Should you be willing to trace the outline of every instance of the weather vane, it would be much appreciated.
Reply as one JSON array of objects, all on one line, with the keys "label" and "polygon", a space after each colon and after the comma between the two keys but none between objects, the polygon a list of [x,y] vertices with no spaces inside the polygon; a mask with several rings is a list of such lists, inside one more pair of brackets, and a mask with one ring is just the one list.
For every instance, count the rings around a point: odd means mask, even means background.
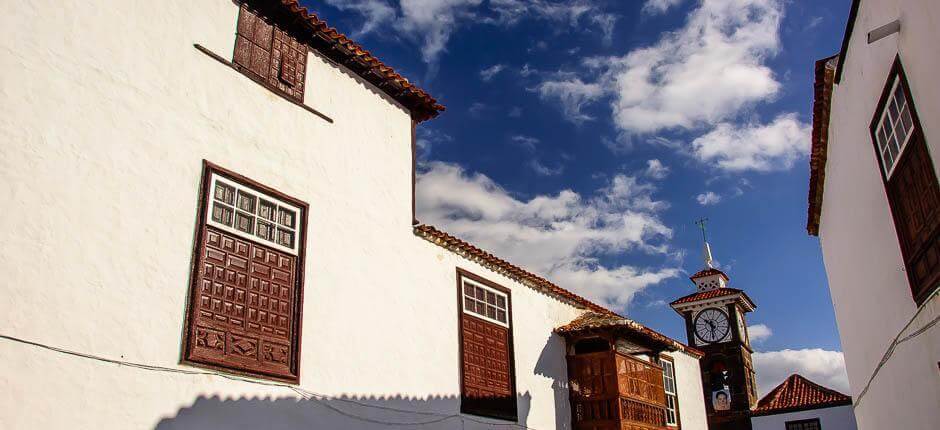
[{"label": "weather vane", "polygon": [[707,232],[706,225],[709,218],[702,218],[694,222],[699,226],[702,231],[702,235],[704,244],[703,255],[704,253],[704,262],[708,268],[713,268],[713,259],[708,241],[707,240]]}]

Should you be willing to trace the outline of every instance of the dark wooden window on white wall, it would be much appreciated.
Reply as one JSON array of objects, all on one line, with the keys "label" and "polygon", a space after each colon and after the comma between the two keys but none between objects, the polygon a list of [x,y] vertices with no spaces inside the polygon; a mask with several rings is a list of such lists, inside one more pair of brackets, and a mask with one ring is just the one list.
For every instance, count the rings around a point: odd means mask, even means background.
[{"label": "dark wooden window on white wall", "polygon": [[899,58],[894,63],[870,127],[881,170],[883,180],[900,244],[912,295],[918,304],[922,303],[933,288],[940,284],[940,188],[925,136],[903,68]]},{"label": "dark wooden window on white wall", "polygon": [[206,162],[204,168],[198,225],[184,349],[184,362],[201,366],[273,379],[295,382],[299,380],[299,369],[305,233],[307,204],[249,179]]},{"label": "dark wooden window on white wall", "polygon": [[245,3],[241,6],[238,19],[233,62],[238,70],[273,90],[281,93],[289,98],[299,102],[303,102],[307,53],[307,47],[279,25]]},{"label": "dark wooden window on white wall", "polygon": [[459,299],[461,394],[461,412],[471,414],[515,421],[517,417],[511,319],[511,297],[508,289],[458,268],[457,275]]},{"label": "dark wooden window on white wall", "polygon": [[812,419],[793,421],[789,421],[785,422],[786,430],[821,430],[820,420],[816,418]]}]

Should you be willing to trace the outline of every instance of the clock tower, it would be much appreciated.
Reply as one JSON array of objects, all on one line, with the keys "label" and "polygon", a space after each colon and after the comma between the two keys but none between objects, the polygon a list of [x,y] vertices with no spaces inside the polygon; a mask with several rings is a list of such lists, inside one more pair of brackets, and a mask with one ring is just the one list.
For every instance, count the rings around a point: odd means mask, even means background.
[{"label": "clock tower", "polygon": [[[755,376],[751,359],[752,350],[749,343],[745,314],[754,310],[756,306],[744,291],[729,287],[729,276],[713,266],[710,247],[706,239],[704,247],[705,267],[690,277],[696,288],[696,292],[673,301],[670,306],[685,319],[688,343],[706,353],[700,362],[709,430],[751,429],[750,412],[757,402],[757,392]],[[704,235],[704,220],[702,226]]]}]

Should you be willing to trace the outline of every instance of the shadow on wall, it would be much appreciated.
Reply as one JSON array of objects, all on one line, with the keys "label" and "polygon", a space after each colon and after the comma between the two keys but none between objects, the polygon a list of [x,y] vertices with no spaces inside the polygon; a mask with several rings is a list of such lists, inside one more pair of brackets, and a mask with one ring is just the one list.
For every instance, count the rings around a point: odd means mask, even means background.
[{"label": "shadow on wall", "polygon": [[327,399],[308,399],[289,397],[272,399],[261,398],[222,399],[217,396],[209,397],[199,396],[191,406],[180,409],[175,417],[165,418],[156,425],[156,430],[206,430],[223,429],[243,430],[345,429],[377,429],[404,428],[437,429],[504,429],[525,428],[530,408],[531,395],[527,392],[517,394],[518,416],[517,426],[508,421],[459,414],[460,396],[405,397],[400,395],[390,396],[344,396]]},{"label": "shadow on wall", "polygon": [[570,413],[568,373],[566,360],[559,360],[558,357],[566,357],[566,344],[563,337],[553,334],[548,337],[537,361],[534,373],[552,380],[552,389],[554,394],[555,418],[555,429],[559,430],[570,429],[572,424]]}]

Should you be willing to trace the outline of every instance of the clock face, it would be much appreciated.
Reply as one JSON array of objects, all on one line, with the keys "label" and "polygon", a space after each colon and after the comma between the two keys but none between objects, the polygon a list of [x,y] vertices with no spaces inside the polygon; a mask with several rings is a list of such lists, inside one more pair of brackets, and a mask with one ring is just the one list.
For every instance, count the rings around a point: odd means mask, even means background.
[{"label": "clock face", "polygon": [[695,335],[704,342],[713,343],[722,340],[728,333],[730,328],[728,318],[726,314],[717,308],[709,308],[700,312],[696,317],[694,323]]}]

